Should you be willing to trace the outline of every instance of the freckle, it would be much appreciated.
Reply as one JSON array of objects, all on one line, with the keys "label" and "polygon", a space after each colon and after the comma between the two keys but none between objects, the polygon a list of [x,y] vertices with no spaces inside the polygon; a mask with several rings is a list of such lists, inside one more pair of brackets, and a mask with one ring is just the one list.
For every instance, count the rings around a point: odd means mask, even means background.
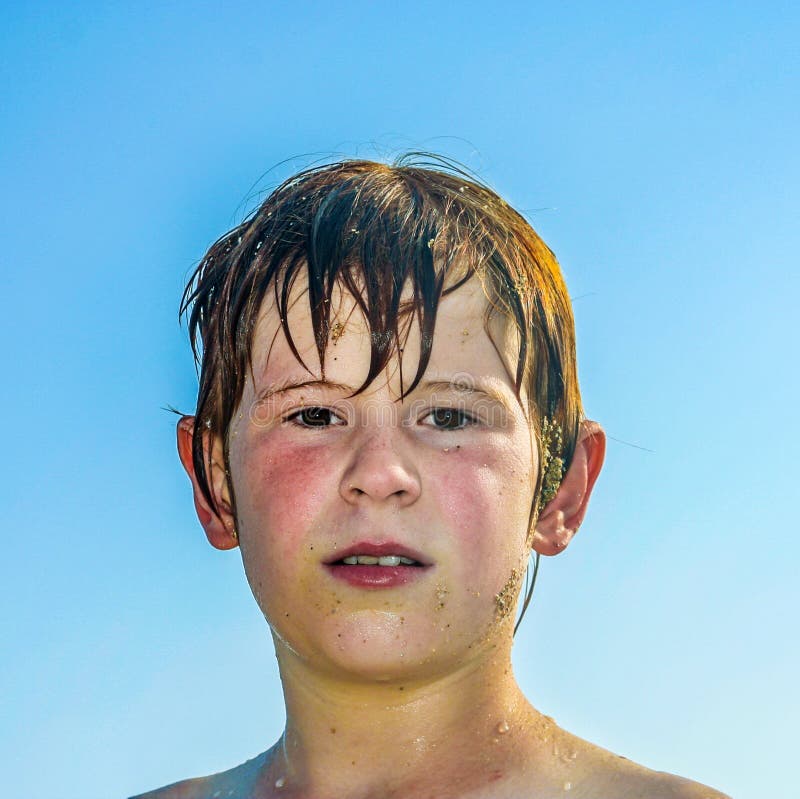
[{"label": "freckle", "polygon": [[404,686],[399,686],[398,690],[400,691],[404,691]]},{"label": "freckle", "polygon": [[330,730],[331,733],[334,734],[336,733],[336,729],[335,727],[331,727]]}]

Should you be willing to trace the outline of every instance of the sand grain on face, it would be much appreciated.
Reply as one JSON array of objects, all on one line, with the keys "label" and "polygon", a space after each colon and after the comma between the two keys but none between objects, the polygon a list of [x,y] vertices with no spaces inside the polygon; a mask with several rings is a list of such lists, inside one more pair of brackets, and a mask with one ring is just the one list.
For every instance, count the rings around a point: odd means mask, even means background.
[{"label": "sand grain on face", "polygon": [[495,597],[496,613],[500,619],[506,618],[513,610],[518,587],[520,582],[520,572],[516,569],[512,569],[510,577],[499,593]]},{"label": "sand grain on face", "polygon": [[345,329],[345,325],[337,320],[332,326],[330,332],[330,336],[331,342],[335,345],[344,333]]}]

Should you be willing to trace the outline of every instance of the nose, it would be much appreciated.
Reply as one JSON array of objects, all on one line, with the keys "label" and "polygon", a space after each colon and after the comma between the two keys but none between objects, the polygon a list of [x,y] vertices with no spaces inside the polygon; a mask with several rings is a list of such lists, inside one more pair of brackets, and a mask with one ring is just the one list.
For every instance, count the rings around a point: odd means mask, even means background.
[{"label": "nose", "polygon": [[419,497],[421,489],[420,477],[410,456],[400,439],[402,432],[396,429],[363,430],[352,452],[350,462],[342,477],[339,494],[350,504],[362,504],[372,502],[389,502],[398,507],[410,505]]}]

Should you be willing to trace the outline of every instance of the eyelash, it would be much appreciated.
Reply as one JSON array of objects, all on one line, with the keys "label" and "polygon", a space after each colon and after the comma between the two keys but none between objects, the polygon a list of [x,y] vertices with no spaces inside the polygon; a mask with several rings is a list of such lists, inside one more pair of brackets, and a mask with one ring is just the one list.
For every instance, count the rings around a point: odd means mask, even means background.
[{"label": "eyelash", "polygon": [[[307,406],[292,413],[285,417],[284,421],[305,429],[311,429],[345,425],[348,422],[331,409],[323,406]],[[451,426],[446,423],[442,425],[431,424],[433,428],[442,432],[454,432],[473,426],[479,423],[475,417],[465,411],[455,408],[444,406],[432,409],[422,417],[422,421],[438,414],[441,422],[441,415],[448,414],[455,416],[458,422],[457,426]],[[321,414],[327,414],[326,422],[321,424],[313,423],[314,417],[319,422]],[[331,419],[339,419],[338,423],[331,423]],[[308,414],[313,418],[309,424]]]},{"label": "eyelash", "polygon": [[[307,406],[288,415],[285,419],[286,422],[293,423],[302,428],[309,429],[320,428],[334,426],[340,426],[347,423],[331,409],[321,406]],[[339,420],[339,424],[313,424],[303,423],[301,420],[304,415],[309,414],[319,415],[319,412],[327,413],[329,418],[335,418]]]},{"label": "eyelash", "polygon": [[434,408],[423,417],[424,420],[437,414],[448,414],[455,415],[460,422],[457,427],[433,425],[434,428],[443,432],[451,432],[461,430],[477,424],[478,420],[470,414],[462,410],[445,406]]}]

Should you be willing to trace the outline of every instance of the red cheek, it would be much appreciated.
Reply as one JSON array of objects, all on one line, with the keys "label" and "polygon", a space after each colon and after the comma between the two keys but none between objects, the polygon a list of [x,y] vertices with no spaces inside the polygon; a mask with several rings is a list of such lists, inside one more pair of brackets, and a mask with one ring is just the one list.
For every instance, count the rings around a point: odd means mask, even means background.
[{"label": "red cheek", "polygon": [[268,446],[254,447],[244,461],[244,472],[247,480],[248,508],[237,508],[240,512],[252,514],[248,522],[265,528],[273,537],[273,544],[281,550],[296,552],[298,544],[324,512],[325,506],[332,496],[339,496],[330,455],[321,447],[306,447],[270,442]]},{"label": "red cheek", "polygon": [[460,453],[444,461],[438,475],[428,483],[437,493],[437,503],[445,512],[450,520],[455,523],[453,529],[465,541],[476,536],[480,530],[484,529],[492,514],[491,499],[492,490],[487,478],[486,467],[488,463],[481,453]]}]

